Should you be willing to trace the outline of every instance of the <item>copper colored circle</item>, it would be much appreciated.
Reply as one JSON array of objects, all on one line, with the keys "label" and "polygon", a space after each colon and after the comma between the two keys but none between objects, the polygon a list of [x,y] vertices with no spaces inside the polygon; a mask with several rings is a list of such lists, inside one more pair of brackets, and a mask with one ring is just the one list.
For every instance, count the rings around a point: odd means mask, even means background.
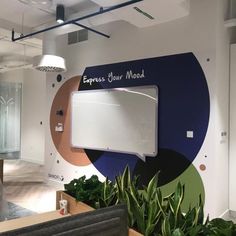
[{"label": "copper colored circle", "polygon": [[[71,133],[70,135],[71,129],[71,112],[70,99],[72,91],[77,91],[80,83],[81,76],[77,76],[70,79],[63,84],[58,91],[53,101],[50,114],[50,127],[52,139],[55,146],[57,150],[63,158],[65,160],[71,164],[78,166],[85,166],[91,164],[91,163],[83,149],[73,148],[71,146],[70,139]],[[62,123],[64,127],[63,132],[55,132],[55,128],[58,123]],[[57,115],[58,110],[63,110],[63,115]]]},{"label": "copper colored circle", "polygon": [[199,166],[200,170],[205,171],[206,170],[206,166],[203,164],[202,164]]}]

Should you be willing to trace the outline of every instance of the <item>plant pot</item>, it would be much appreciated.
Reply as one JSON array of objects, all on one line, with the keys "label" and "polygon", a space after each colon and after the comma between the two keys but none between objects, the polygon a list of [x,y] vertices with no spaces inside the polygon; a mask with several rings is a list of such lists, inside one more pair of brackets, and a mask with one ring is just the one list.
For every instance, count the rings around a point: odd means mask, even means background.
[{"label": "plant pot", "polygon": [[62,199],[67,200],[68,204],[68,212],[72,215],[81,213],[86,212],[93,210],[95,209],[86,204],[82,202],[76,201],[77,200],[73,197],[62,191],[57,191],[56,194],[56,209],[60,209],[59,202]]},{"label": "plant pot", "polygon": [[[82,202],[76,201],[77,200],[73,197],[62,191],[57,191],[56,194],[56,207],[57,211],[60,207],[59,205],[59,201],[62,199],[67,200],[68,204],[68,212],[72,215],[81,213],[90,211],[95,210],[95,209],[86,204]],[[132,229],[129,229],[129,236],[143,236],[143,235]]]},{"label": "plant pot", "polygon": [[129,229],[129,236],[142,236],[144,235],[130,228]]}]

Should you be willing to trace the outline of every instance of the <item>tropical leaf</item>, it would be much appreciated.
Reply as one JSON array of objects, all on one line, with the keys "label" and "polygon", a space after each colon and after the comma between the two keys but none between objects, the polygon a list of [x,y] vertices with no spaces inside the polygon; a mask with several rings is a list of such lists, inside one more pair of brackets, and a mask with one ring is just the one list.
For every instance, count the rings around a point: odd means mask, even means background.
[{"label": "tropical leaf", "polygon": [[129,227],[133,228],[132,227],[134,226],[135,222],[135,218],[133,212],[133,207],[135,206],[131,205],[130,198],[128,192],[125,192],[126,196],[126,201],[128,212],[128,221]]},{"label": "tropical leaf", "polygon": [[166,217],[166,213],[167,215],[166,211],[166,207],[163,203],[163,199],[162,194],[160,189],[157,190],[156,199],[157,203],[159,208],[161,212],[163,217]]},{"label": "tropical leaf", "polygon": [[[183,231],[180,229],[179,228],[175,229],[172,233],[171,236],[184,236],[185,235]],[[193,236],[192,234],[191,236]]]},{"label": "tropical leaf", "polygon": [[146,231],[145,231],[147,235],[151,232],[151,228],[153,231],[153,225],[156,225],[158,221],[160,218],[161,212],[156,200],[155,199],[153,200],[152,201],[148,203],[147,210],[148,210],[146,224]]},{"label": "tropical leaf", "polygon": [[175,226],[176,228],[179,224],[181,219],[181,211],[180,206],[181,208],[181,203],[183,202],[184,196],[185,187],[179,183],[178,183],[175,191],[173,204],[174,212],[175,222]]},{"label": "tropical leaf", "polygon": [[155,222],[154,224],[150,224],[150,225],[146,227],[145,232],[145,234],[143,235],[147,236],[152,235],[153,232],[156,226]]},{"label": "tropical leaf", "polygon": [[151,201],[149,200],[152,199],[154,194],[156,193],[157,187],[158,177],[159,171],[158,173],[153,176],[153,177],[149,182],[148,186],[147,187],[147,191],[146,189],[147,193],[147,201]]},{"label": "tropical leaf", "polygon": [[169,218],[170,217],[166,216],[163,221],[161,229],[162,231],[162,235],[165,236],[171,236],[171,231],[169,222]]},{"label": "tropical leaf", "polygon": [[199,195],[199,210],[198,215],[199,213],[198,220],[198,224],[203,224],[204,222],[204,206],[201,195]]}]

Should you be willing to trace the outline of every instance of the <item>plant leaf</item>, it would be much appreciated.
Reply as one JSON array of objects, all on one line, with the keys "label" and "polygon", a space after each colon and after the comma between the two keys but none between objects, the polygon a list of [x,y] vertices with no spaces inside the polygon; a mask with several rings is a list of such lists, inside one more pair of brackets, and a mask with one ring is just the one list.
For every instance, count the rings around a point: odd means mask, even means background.
[{"label": "plant leaf", "polygon": [[[184,236],[185,235],[183,231],[181,229],[177,228],[178,229],[175,229],[171,235],[172,236]],[[192,234],[191,236],[193,236]]]}]

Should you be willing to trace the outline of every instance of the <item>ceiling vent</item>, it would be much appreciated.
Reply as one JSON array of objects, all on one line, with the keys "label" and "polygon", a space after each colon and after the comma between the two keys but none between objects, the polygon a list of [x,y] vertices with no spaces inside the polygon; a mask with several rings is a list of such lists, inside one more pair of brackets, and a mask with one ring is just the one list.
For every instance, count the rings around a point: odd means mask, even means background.
[{"label": "ceiling vent", "polygon": [[87,41],[88,39],[88,30],[84,29],[81,29],[83,30],[76,31],[69,33],[68,34],[68,45],[74,44],[80,42]]},{"label": "ceiling vent", "polygon": [[155,18],[151,15],[137,7],[134,7],[133,9],[140,13],[147,18],[151,19],[149,20],[154,20]]}]

